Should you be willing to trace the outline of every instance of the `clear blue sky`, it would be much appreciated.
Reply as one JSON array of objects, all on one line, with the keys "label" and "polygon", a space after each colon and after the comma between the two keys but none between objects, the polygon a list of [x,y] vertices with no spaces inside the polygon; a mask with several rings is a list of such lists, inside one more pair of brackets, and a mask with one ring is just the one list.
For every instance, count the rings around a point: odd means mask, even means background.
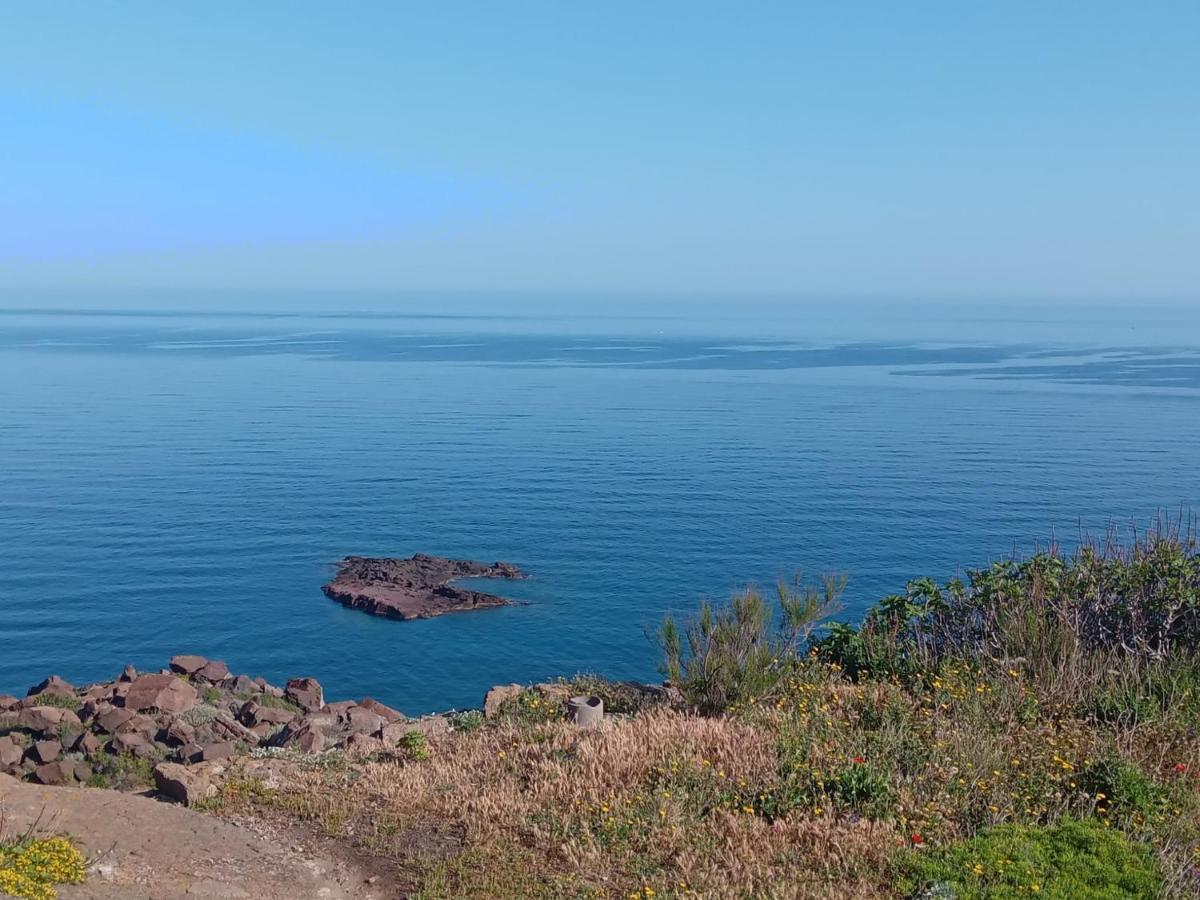
[{"label": "clear blue sky", "polygon": [[756,293],[825,297],[1045,298],[1200,301],[1200,2],[778,2],[440,2],[432,3],[12,3],[0,7],[0,290],[60,286]]}]

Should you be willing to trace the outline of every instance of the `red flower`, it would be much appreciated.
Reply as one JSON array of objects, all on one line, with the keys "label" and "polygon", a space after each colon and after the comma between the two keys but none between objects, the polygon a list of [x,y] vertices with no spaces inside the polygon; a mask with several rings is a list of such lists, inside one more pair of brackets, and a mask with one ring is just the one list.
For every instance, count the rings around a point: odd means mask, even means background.
[{"label": "red flower", "polygon": [[1173,766],[1173,771],[1181,774],[1186,773],[1188,768],[1186,764],[1180,763]]},{"label": "red flower", "polygon": [[915,845],[923,844],[923,839],[920,833],[913,833],[910,838],[911,842]]},{"label": "red flower", "polygon": [[861,764],[865,762],[865,758],[862,756],[854,756],[852,762],[856,764]]}]

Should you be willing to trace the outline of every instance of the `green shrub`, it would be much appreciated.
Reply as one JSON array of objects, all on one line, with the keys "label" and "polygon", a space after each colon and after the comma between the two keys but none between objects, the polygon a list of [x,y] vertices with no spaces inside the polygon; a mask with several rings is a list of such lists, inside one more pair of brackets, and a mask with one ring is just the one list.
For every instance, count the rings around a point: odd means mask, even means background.
[{"label": "green shrub", "polygon": [[405,733],[398,743],[398,748],[405,756],[415,761],[424,761],[429,759],[428,741],[424,733],[417,730],[410,730]]},{"label": "green shrub", "polygon": [[111,787],[120,790],[129,790],[153,785],[153,773],[154,761],[138,757],[127,752],[100,756],[94,763],[96,771],[93,776],[100,786]]},{"label": "green shrub", "polygon": [[656,636],[663,655],[662,673],[681,690],[688,705],[704,714],[719,714],[752,699],[763,698],[771,694],[798,658],[814,629],[838,607],[846,579],[829,576],[820,589],[797,582],[791,585],[781,582],[777,588],[778,615],[774,614],[762,595],[753,587],[734,596],[727,608],[718,609],[706,601],[701,604],[698,616],[681,628],[671,616],[665,618]]},{"label": "green shrub", "polygon": [[485,719],[482,711],[475,709],[452,712],[449,717],[451,728],[456,731],[464,733],[469,733],[477,730],[485,724]]},{"label": "green shrub", "polygon": [[301,712],[301,708],[296,704],[284,697],[278,697],[272,694],[266,693],[262,693],[253,696],[254,702],[263,707],[277,708],[289,711],[295,713]]},{"label": "green shrub", "polygon": [[66,696],[53,693],[42,693],[26,698],[26,705],[49,706],[67,709],[76,712],[82,704],[79,698],[73,695]]},{"label": "green shrub", "polygon": [[533,725],[559,721],[563,718],[563,708],[560,700],[547,696],[534,689],[526,689],[518,695],[507,700],[501,705],[497,715],[497,720],[522,725]]},{"label": "green shrub", "polygon": [[1088,794],[1098,816],[1116,822],[1143,822],[1162,809],[1166,803],[1167,791],[1133,763],[1113,753],[1098,759],[1079,774],[1078,786]]},{"label": "green shrub", "polygon": [[1091,821],[1063,820],[1053,827],[1005,825],[983,830],[972,839],[936,849],[915,848],[904,852],[895,862],[896,886],[907,896],[924,897],[949,896],[967,900],[1000,900],[1039,897],[1051,900],[1120,900],[1157,897],[1163,882],[1153,850],[1145,844],[1131,842],[1124,834]]}]

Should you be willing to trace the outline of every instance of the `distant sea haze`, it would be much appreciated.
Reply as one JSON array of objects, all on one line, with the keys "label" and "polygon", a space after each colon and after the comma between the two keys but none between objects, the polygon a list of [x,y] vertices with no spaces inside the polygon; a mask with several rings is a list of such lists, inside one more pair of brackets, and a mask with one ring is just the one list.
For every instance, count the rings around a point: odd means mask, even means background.
[{"label": "distant sea haze", "polygon": [[[648,635],[667,610],[687,613],[701,597],[720,599],[744,583],[826,571],[850,574],[848,618],[916,576],[945,578],[1055,535],[1069,545],[1081,528],[1145,520],[1161,509],[1200,508],[1200,338],[1186,328],[1127,328],[1115,313],[1089,335],[1030,319],[1024,327],[991,328],[1003,310],[957,320],[836,320],[830,308],[749,328],[736,309],[706,318],[677,306],[646,316],[255,313],[8,309],[0,314],[0,606],[3,616],[0,692],[20,692],[51,671],[77,682],[107,677],[125,663],[158,668],[174,653],[195,652],[274,679],[313,674],[332,696],[372,696],[410,713],[477,705],[488,685],[586,672],[655,679],[656,653]],[[516,563],[533,576],[502,587],[522,605],[411,622],[381,620],[331,603],[319,590],[343,554],[408,555],[415,552]]]}]

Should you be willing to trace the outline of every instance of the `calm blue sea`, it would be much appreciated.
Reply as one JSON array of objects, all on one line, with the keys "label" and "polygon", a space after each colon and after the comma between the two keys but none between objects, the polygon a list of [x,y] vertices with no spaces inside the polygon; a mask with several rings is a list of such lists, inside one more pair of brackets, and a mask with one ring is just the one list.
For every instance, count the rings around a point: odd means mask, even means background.
[{"label": "calm blue sea", "polygon": [[[920,574],[943,578],[1057,535],[1069,544],[1080,527],[1148,520],[1159,508],[1200,507],[1200,335],[1194,310],[986,305],[563,301],[304,297],[215,301],[141,297],[35,309],[10,296],[0,314],[0,692],[20,692],[51,671],[77,682],[113,676],[125,663],[158,668],[175,652],[201,653],[270,679],[315,675],[332,698],[374,696],[410,713],[477,705],[489,684],[592,671],[615,677],[655,678],[656,653],[647,636],[666,610],[687,611],[702,597],[722,598],[747,581],[768,583],[797,571],[849,573],[848,617]],[[417,622],[384,621],[334,605],[319,590],[342,554],[405,555],[420,552],[520,563],[533,577],[508,591],[524,605]]]}]

